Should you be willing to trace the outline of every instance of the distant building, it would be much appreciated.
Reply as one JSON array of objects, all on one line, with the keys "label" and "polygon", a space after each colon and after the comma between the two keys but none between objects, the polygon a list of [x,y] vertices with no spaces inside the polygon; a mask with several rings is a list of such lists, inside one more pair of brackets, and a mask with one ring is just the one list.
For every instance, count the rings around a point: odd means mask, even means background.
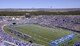
[{"label": "distant building", "polygon": [[31,16],[30,13],[26,13],[25,17],[28,18],[32,17]]}]

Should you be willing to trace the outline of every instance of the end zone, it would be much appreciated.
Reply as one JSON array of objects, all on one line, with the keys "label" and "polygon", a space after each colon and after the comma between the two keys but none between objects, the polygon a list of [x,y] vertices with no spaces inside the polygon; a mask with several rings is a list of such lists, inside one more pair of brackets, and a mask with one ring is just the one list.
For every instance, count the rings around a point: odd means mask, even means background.
[{"label": "end zone", "polygon": [[71,39],[77,35],[78,34],[71,33],[67,35],[55,40],[50,41],[49,44],[53,46],[58,46],[60,44],[65,42],[66,41]]}]

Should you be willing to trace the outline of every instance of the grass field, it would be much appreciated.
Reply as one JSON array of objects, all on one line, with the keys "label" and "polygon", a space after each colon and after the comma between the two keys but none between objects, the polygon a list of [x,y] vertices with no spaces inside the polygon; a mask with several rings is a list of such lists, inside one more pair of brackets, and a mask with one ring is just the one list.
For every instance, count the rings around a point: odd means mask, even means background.
[{"label": "grass field", "polygon": [[[27,39],[33,41],[34,43],[38,43],[46,46],[50,46],[49,42],[52,40],[54,40],[61,37],[66,35],[70,33],[71,31],[59,28],[55,28],[57,27],[53,28],[43,27],[39,25],[31,24],[23,26],[14,25],[17,27],[11,28],[11,29],[21,32],[24,34],[24,33],[29,35],[32,36],[30,39]],[[67,46],[70,46],[74,43],[80,40],[79,37],[75,36],[77,37],[74,37],[73,39],[69,41],[69,40],[65,42],[65,43],[69,42],[71,43]],[[12,33],[8,32],[8,28],[6,27],[4,27],[4,29],[7,33],[12,35],[16,37],[19,37],[14,35],[16,34],[10,34]],[[62,44],[59,46],[64,46],[64,42],[63,44]],[[80,36],[77,32],[76,34],[78,34]],[[23,40],[28,40],[26,39],[25,39]],[[22,37],[21,39],[23,39]]]}]

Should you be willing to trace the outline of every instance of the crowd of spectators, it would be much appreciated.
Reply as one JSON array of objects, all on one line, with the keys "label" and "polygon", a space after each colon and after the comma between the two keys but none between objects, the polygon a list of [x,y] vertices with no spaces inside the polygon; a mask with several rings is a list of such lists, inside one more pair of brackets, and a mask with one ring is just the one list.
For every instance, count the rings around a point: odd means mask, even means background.
[{"label": "crowd of spectators", "polygon": [[68,29],[75,31],[80,32],[80,16],[79,15],[75,16],[77,15],[68,15],[70,16],[64,15],[66,16],[62,15],[53,15],[49,16],[45,15],[47,16],[43,15],[45,16],[37,17],[36,19],[32,19],[28,22],[32,22],[40,25],[44,25],[49,27],[53,27],[54,26]]},{"label": "crowd of spectators", "polygon": [[32,19],[32,17],[24,19],[21,19],[17,21],[18,20],[13,20],[13,22],[7,22],[12,24],[14,22],[17,24],[21,24],[19,23],[26,24],[33,24],[31,23],[36,24],[38,24],[44,26],[52,27],[56,26],[57,27],[69,29],[75,31],[80,32],[80,16],[78,15],[39,15],[41,16],[33,17]]}]

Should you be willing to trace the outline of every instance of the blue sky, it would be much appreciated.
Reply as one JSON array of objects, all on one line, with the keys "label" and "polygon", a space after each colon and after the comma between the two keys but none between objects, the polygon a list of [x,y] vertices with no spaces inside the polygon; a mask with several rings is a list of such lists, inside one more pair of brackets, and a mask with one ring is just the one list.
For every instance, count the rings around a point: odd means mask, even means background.
[{"label": "blue sky", "polygon": [[48,8],[52,7],[53,8],[80,8],[80,0],[0,0],[0,8]]}]

